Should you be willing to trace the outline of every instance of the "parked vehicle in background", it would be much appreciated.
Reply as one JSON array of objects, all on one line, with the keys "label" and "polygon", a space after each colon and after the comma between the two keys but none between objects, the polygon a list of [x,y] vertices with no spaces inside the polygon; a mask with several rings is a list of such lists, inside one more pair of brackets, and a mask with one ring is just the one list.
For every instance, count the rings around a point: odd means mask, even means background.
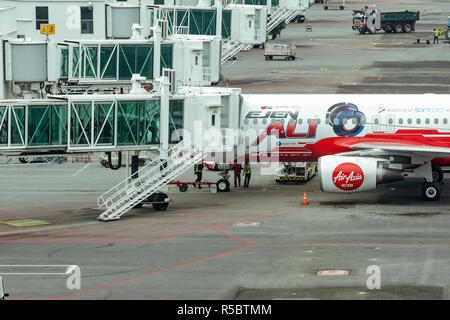
[{"label": "parked vehicle in background", "polygon": [[367,33],[373,34],[380,30],[383,30],[387,33],[395,32],[396,33],[402,33],[400,32],[408,33],[415,30],[415,24],[420,18],[420,11],[409,11],[407,10],[399,12],[383,12],[375,6],[365,6],[365,8],[361,10],[353,10],[353,22],[352,29],[358,30],[361,35]]},{"label": "parked vehicle in background", "polygon": [[266,44],[265,46],[265,50],[264,54],[265,56],[265,60],[273,60],[274,57],[281,57],[285,59],[287,61],[291,60],[295,60],[295,51],[296,47],[295,45],[275,44]]},{"label": "parked vehicle in background", "polygon": [[315,175],[317,166],[316,163],[310,162],[285,162],[279,167],[277,175],[276,182],[280,183],[293,182],[298,182],[300,181],[305,182],[310,180]]},{"label": "parked vehicle in background", "polygon": [[327,10],[333,8],[343,10],[345,7],[345,0],[324,0],[322,1],[324,9]]}]

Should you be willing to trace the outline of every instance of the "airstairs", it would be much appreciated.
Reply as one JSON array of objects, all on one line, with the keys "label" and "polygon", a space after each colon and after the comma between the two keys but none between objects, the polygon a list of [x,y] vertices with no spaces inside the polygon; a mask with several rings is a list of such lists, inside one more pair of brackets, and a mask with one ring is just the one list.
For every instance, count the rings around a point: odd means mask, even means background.
[{"label": "airstairs", "polygon": [[274,10],[267,20],[267,33],[269,33],[283,21],[287,24],[288,23],[295,17],[299,14],[305,10],[301,9],[291,9],[280,7],[279,7],[275,10]]},{"label": "airstairs", "polygon": [[[267,33],[269,33],[275,28],[283,21],[287,24],[299,14],[305,10],[303,9],[291,9],[279,7],[274,10],[274,11],[267,19]],[[251,44],[245,44],[238,42],[234,42],[229,38],[222,41],[222,48],[221,65],[231,59],[241,51],[246,51],[251,49],[253,45]]]},{"label": "airstairs", "polygon": [[250,49],[254,45],[250,44],[246,44],[238,42],[234,42],[229,38],[225,40],[224,40],[222,44],[222,49],[221,64],[223,64],[227,61],[231,59],[237,54],[241,51],[245,51]]},{"label": "airstairs", "polygon": [[[138,177],[133,179],[129,177],[118,184],[106,192],[97,199],[98,207],[107,209],[102,214],[97,217],[100,221],[106,221],[119,219],[123,215],[146,199],[157,193],[171,181],[188,169],[193,167],[194,164],[202,161],[203,153],[190,145],[186,145],[183,141],[169,149],[168,158],[162,161],[158,158],[146,165],[137,172]],[[166,202],[170,199],[166,198]]]}]

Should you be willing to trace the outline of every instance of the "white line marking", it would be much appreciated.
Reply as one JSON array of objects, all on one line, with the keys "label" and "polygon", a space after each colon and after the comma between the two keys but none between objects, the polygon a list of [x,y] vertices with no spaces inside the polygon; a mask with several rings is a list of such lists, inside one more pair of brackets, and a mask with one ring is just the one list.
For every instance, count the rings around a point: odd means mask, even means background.
[{"label": "white line marking", "polygon": [[90,163],[87,164],[87,165],[82,168],[72,175],[72,177],[74,177],[80,173],[92,164]]}]

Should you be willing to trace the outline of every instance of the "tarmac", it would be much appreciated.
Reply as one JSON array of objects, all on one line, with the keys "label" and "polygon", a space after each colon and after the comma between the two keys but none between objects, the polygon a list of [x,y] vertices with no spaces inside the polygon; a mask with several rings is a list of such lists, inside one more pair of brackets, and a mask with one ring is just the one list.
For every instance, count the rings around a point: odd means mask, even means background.
[{"label": "tarmac", "polygon": [[[355,194],[329,194],[320,192],[317,175],[310,182],[295,184],[277,184],[273,176],[261,175],[258,167],[254,167],[250,188],[232,187],[230,193],[213,193],[207,188],[198,190],[191,187],[183,194],[174,186],[170,186],[169,195],[172,200],[167,211],[157,212],[149,205],[131,211],[117,221],[101,222],[96,219],[101,212],[96,203],[96,198],[125,177],[125,168],[115,171],[103,167],[94,158],[91,163],[29,164],[0,164],[0,270],[9,299],[335,299],[449,299],[450,227],[450,188],[444,183],[440,202],[422,202],[420,195],[421,181],[411,181],[380,185],[375,191]],[[351,9],[359,9],[362,3],[348,2],[345,10],[323,10],[318,4],[307,10],[305,23],[288,25],[277,41],[297,44],[296,61],[264,61],[262,48],[239,54],[237,60],[228,62],[223,69],[228,85],[242,87],[244,93],[270,92],[329,93],[449,93],[449,44],[443,41],[435,45],[423,45],[424,40],[431,37],[434,21],[444,25],[450,13],[450,4],[436,1],[400,1],[388,6],[388,1],[372,1],[387,9],[420,9],[421,18],[414,33],[361,35],[351,29]],[[81,288],[67,287],[67,281],[76,265],[81,273]],[[371,286],[371,271],[379,270],[379,286]],[[205,170],[205,180],[215,181],[219,178],[216,172]],[[194,181],[193,170],[179,179]],[[306,190],[309,205],[300,205]],[[313,31],[306,33],[305,25],[311,25]],[[421,44],[414,44],[419,36]]]}]

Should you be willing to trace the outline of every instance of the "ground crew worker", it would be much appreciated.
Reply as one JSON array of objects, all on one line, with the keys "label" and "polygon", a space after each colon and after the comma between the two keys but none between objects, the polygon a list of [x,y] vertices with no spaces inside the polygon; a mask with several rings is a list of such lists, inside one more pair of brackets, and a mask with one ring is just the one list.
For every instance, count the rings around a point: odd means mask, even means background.
[{"label": "ground crew worker", "polygon": [[[201,182],[202,178],[203,163],[198,163],[194,165],[194,172],[197,176],[197,178],[195,182]],[[198,188],[201,189],[201,185],[199,184],[198,183]],[[194,187],[196,186],[195,184]]]},{"label": "ground crew worker", "polygon": [[234,186],[237,187],[238,185],[241,186],[241,174],[242,168],[241,164],[237,163],[237,161],[236,159],[233,165],[234,175]]},{"label": "ground crew worker", "polygon": [[359,27],[359,31],[362,32],[364,31],[364,22],[362,21],[360,21]]},{"label": "ground crew worker", "polygon": [[438,39],[439,35],[439,31],[436,29],[434,29],[434,37],[433,44],[437,43],[435,42],[439,43],[439,37]]},{"label": "ground crew worker", "polygon": [[249,187],[249,184],[251,176],[251,170],[250,165],[247,161],[244,166],[244,175],[245,173],[244,187],[247,188]]}]

